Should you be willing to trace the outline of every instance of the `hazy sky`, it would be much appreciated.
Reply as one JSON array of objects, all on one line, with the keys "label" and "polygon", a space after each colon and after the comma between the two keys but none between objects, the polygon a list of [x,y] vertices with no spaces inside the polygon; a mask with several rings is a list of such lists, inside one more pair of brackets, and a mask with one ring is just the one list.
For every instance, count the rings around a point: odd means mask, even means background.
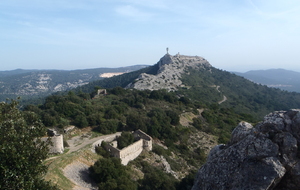
[{"label": "hazy sky", "polygon": [[144,64],[154,65],[166,52],[168,46],[170,54],[196,55],[205,57],[214,67],[230,71],[242,71],[273,68],[283,68],[300,72],[300,0],[294,0],[158,0],[0,0],[0,70],[10,70],[19,68],[28,69],[79,69],[105,67],[117,67]]}]

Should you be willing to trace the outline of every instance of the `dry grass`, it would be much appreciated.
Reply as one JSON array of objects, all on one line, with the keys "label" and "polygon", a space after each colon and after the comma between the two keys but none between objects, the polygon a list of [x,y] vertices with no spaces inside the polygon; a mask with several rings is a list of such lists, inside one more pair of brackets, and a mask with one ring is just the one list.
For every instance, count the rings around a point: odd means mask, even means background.
[{"label": "dry grass", "polygon": [[68,165],[72,163],[72,162],[79,161],[86,164],[90,166],[94,164],[100,157],[100,156],[96,154],[91,152],[89,146],[86,147],[76,152],[69,154],[63,154],[48,160],[44,162],[48,167],[48,171],[45,177],[46,180],[50,181],[58,186],[60,189],[65,190],[72,190],[75,185],[74,183],[73,183],[66,177],[64,175],[63,169]]}]

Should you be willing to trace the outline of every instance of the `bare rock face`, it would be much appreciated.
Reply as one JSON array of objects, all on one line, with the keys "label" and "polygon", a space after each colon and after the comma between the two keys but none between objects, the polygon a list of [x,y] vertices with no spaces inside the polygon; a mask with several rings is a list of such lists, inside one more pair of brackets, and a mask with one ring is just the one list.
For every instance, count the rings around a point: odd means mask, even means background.
[{"label": "bare rock face", "polygon": [[207,161],[198,171],[192,190],[240,190],[244,189],[251,190],[289,190],[300,189],[300,151],[298,147],[300,146],[300,110],[294,110],[274,112],[264,117],[264,121],[253,127],[250,123],[242,122],[233,130],[231,140],[227,145],[218,145],[211,150],[208,156]]},{"label": "bare rock face", "polygon": [[175,91],[179,87],[183,86],[181,79],[181,75],[186,72],[187,67],[191,67],[195,69],[198,69],[206,67],[212,67],[204,58],[197,56],[187,56],[176,54],[178,55],[173,56],[169,54],[164,55],[157,64],[159,65],[159,69],[156,75],[154,75],[143,73],[132,83],[128,84],[126,88],[133,88],[141,90],[145,90],[146,89],[151,90],[166,89],[169,91]]}]

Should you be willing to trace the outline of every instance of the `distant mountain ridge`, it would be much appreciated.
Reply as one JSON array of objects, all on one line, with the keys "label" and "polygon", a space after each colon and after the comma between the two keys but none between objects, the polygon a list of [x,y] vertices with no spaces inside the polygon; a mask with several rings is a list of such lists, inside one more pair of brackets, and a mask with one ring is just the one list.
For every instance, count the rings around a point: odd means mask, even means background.
[{"label": "distant mountain ridge", "polygon": [[252,70],[244,73],[236,72],[232,72],[234,73],[245,78],[254,82],[257,83],[269,86],[269,87],[273,87],[293,92],[300,92],[300,72],[298,72],[282,69],[269,69],[267,70]]},{"label": "distant mountain ridge", "polygon": [[32,70],[20,69],[16,69],[14,70],[0,71],[0,77],[4,77],[7,76],[20,74],[27,73],[37,71],[39,70],[34,70],[30,69]]},{"label": "distant mountain ridge", "polygon": [[102,74],[107,73],[115,73],[119,74],[121,73],[125,73],[137,70],[147,67],[147,65],[136,65],[132,66],[116,68],[101,68],[78,70],[28,70],[18,69],[10,71],[0,71],[0,101],[3,101],[7,98],[14,98],[18,96],[24,97],[35,96],[45,96],[55,92],[69,90],[88,83],[95,80],[99,80],[103,79]]}]

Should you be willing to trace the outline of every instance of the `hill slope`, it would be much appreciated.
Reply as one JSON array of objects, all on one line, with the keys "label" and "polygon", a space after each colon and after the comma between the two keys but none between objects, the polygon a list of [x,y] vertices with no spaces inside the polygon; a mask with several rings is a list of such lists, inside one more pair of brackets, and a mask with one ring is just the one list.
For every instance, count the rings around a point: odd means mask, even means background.
[{"label": "hill slope", "polygon": [[293,92],[300,92],[300,73],[298,72],[282,69],[271,69],[267,70],[254,70],[243,73],[235,72],[234,73],[240,76],[242,76],[256,83],[267,85],[267,86],[289,91]]},{"label": "hill slope", "polygon": [[19,69],[11,71],[0,71],[0,102],[8,98],[13,98],[17,96],[22,96],[23,98],[35,96],[45,96],[58,91],[63,91],[72,89],[82,85],[87,84],[91,81],[96,80],[102,79],[106,76],[100,74],[107,73],[117,73],[115,72],[124,73],[129,72],[140,69],[146,67],[145,65],[138,65],[134,66],[125,67],[117,68],[102,68],[79,70],[73,70],[69,71],[61,70],[25,70]]},{"label": "hill slope", "polygon": [[[132,131],[140,128],[155,139],[155,145],[152,153],[142,155],[128,166],[144,176],[132,176],[138,184],[144,187],[150,187],[154,184],[164,184],[168,182],[173,188],[183,186],[191,185],[194,177],[188,178],[188,173],[192,174],[195,168],[199,167],[205,160],[205,155],[211,146],[201,144],[199,139],[212,135],[211,138],[206,138],[205,142],[215,143],[214,138],[220,143],[228,142],[233,127],[241,121],[258,122],[249,113],[262,118],[262,113],[275,109],[289,109],[289,107],[300,107],[300,94],[284,92],[254,83],[234,74],[214,68],[205,60],[198,57],[165,55],[157,64],[137,71],[90,83],[77,88],[78,94],[71,91],[66,94],[57,94],[48,97],[43,105],[37,106],[28,106],[23,110],[35,112],[46,126],[62,128],[71,124],[79,128],[92,127],[94,132],[101,132],[102,134],[113,133],[117,131]],[[106,87],[121,86],[133,89],[125,89],[118,87],[107,89],[107,94],[95,96],[95,86]],[[160,173],[154,168],[159,168],[165,172],[165,160],[176,175],[167,177],[165,173]],[[176,176],[180,176],[181,181],[175,180]],[[160,83],[164,89],[158,89]],[[160,189],[151,187],[147,189]],[[183,121],[183,117],[189,121]],[[159,180],[153,183],[153,179]]]},{"label": "hill slope", "polygon": [[300,107],[300,94],[287,92],[254,83],[244,78],[228,72],[214,68],[207,61],[200,57],[194,56],[184,56],[178,55],[174,56],[166,54],[158,63],[150,67],[146,68],[130,73],[90,83],[79,88],[87,93],[93,91],[95,86],[106,88],[112,88],[118,86],[130,88],[154,90],[161,88],[171,91],[175,91],[179,96],[183,96],[193,101],[197,101],[201,104],[207,105],[223,103],[219,106],[223,107],[232,108],[241,113],[250,113],[259,118],[272,111],[278,110],[296,108]]}]

